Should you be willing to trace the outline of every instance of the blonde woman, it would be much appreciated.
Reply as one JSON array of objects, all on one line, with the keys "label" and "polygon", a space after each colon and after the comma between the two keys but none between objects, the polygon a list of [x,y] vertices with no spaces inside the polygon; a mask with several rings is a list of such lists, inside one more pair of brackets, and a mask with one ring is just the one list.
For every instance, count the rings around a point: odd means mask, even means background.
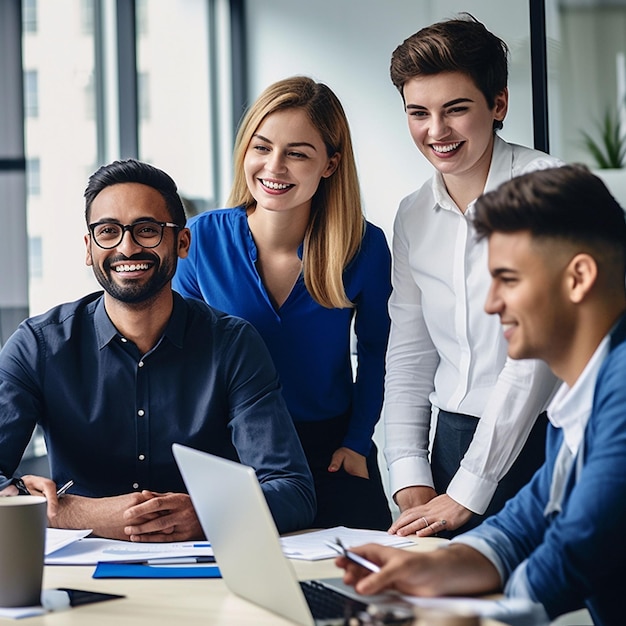
[{"label": "blonde woman", "polygon": [[[307,77],[292,77],[270,85],[244,115],[237,135],[234,152],[234,179],[227,209],[206,212],[191,220],[192,241],[189,255],[179,266],[173,285],[180,293],[202,299],[213,306],[252,322],[263,336],[280,374],[283,392],[314,476],[318,508],[313,527],[345,526],[387,529],[392,522],[377,463],[377,450],[371,439],[380,414],[383,397],[384,359],[389,329],[387,302],[390,292],[390,252],[383,232],[364,219],[348,122],[340,102],[330,88]],[[353,374],[351,355],[351,325],[356,333],[357,369]]]}]

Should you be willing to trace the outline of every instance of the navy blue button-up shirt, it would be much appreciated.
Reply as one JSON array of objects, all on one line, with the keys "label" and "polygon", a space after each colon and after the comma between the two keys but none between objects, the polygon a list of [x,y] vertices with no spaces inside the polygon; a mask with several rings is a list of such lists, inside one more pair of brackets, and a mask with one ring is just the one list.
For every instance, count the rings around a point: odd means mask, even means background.
[{"label": "navy blue button-up shirt", "polygon": [[186,492],[171,450],[173,441],[253,466],[280,532],[306,527],[314,516],[315,500],[311,476],[294,426],[282,397],[277,373],[262,339],[249,323],[218,311],[197,300],[185,299],[175,292],[173,312],[161,340],[145,355],[118,333],[105,311],[102,293],[95,293],[24,321],[0,352],[0,489],[4,488],[12,477],[36,424],[40,424],[45,434],[53,480],[59,484],[73,478],[72,493],[92,497],[112,496],[139,490]]}]

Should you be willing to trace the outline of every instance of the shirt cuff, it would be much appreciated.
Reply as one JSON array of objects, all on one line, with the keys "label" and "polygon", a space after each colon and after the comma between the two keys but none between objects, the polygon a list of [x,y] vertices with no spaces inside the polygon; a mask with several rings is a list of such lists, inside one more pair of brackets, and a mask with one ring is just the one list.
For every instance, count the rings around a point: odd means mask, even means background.
[{"label": "shirt cuff", "polygon": [[447,494],[455,501],[476,514],[483,514],[486,510],[493,497],[499,483],[497,483],[475,475],[469,472],[461,466],[459,468],[449,484],[447,490]]},{"label": "shirt cuff", "polygon": [[531,595],[528,579],[526,572],[528,561],[525,560],[513,571],[504,589],[505,594],[510,597],[524,598],[536,601],[536,599]]},{"label": "shirt cuff", "polygon": [[427,458],[418,456],[400,458],[389,466],[389,482],[392,494],[396,493],[400,490],[408,487],[419,486],[426,486],[434,489],[434,484],[430,465]]},{"label": "shirt cuff", "polygon": [[[481,536],[482,530],[479,526],[479,529],[466,532],[451,539],[449,544],[460,544],[469,546],[481,554],[491,562],[498,572],[502,585],[506,579],[506,568],[497,552],[493,549],[488,541]],[[485,536],[490,537],[488,530]]]}]

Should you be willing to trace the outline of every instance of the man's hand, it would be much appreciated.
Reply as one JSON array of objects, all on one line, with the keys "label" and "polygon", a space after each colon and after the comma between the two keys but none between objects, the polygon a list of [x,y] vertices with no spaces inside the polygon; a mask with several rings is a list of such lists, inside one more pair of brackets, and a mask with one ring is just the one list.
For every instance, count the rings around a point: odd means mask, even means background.
[{"label": "man's hand", "polygon": [[17,496],[18,494],[18,490],[16,486],[12,484],[11,484],[4,488],[5,489],[0,490],[0,497],[11,496]]},{"label": "man's hand", "polygon": [[369,473],[367,468],[366,457],[346,447],[341,447],[334,452],[328,468],[328,472],[336,472],[343,466],[344,470],[348,473],[354,476],[369,479]]},{"label": "man's hand", "polygon": [[[92,529],[94,535],[106,538],[122,540],[130,540],[125,531],[126,522],[124,516],[127,510],[147,500],[147,496],[143,493],[132,493],[109,497],[95,498],[66,494],[61,500],[57,500],[57,513],[55,517],[49,519],[49,526],[57,528],[80,529]],[[56,499],[56,485],[53,497]]]},{"label": "man's hand", "polygon": [[423,537],[434,535],[443,530],[453,530],[460,527],[472,517],[473,513],[469,510],[455,501],[446,494],[443,494],[435,497],[425,504],[405,509],[389,529],[389,533],[403,536],[414,534]]},{"label": "man's hand", "polygon": [[131,541],[138,542],[161,542],[184,541],[205,538],[190,498],[187,494],[171,493],[159,493],[148,491],[143,491],[144,501],[127,509],[123,516],[125,524],[124,532]]},{"label": "man's hand", "polygon": [[35,475],[26,475],[21,478],[31,495],[42,496],[47,499],[47,516],[49,520],[55,518],[59,509],[58,499],[56,494],[57,488],[55,482],[48,478]]},{"label": "man's hand", "polygon": [[469,595],[495,591],[501,585],[499,575],[494,565],[480,553],[466,545],[454,545],[428,552],[416,552],[373,544],[367,544],[350,550],[381,566],[380,572],[372,573],[344,557],[338,557],[335,561],[336,565],[346,570],[343,579],[346,584],[353,585],[358,593],[369,595],[376,594],[386,590],[395,590],[405,594],[420,596]]}]

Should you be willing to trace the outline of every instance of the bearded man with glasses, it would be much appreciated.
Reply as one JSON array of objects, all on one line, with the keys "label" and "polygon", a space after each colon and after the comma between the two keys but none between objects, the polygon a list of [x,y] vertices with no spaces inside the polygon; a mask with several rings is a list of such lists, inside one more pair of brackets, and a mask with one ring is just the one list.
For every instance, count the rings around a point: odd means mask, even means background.
[{"label": "bearded man with glasses", "polygon": [[[43,315],[24,320],[0,353],[0,495],[35,494],[47,497],[49,526],[60,528],[91,528],[97,536],[135,541],[183,541],[202,537],[202,530],[171,452],[172,443],[177,442],[254,467],[280,533],[309,526],[315,512],[313,482],[295,428],[282,398],[278,376],[263,341],[251,324],[172,291],[171,282],[179,258],[187,256],[190,240],[184,209],[174,181],[164,171],[132,159],[104,165],[91,176],[85,193],[86,260],[104,291],[58,306]],[[36,424],[44,430],[52,479],[30,475],[19,477],[14,474]],[[57,486],[73,479],[73,487],[58,499]]]}]

